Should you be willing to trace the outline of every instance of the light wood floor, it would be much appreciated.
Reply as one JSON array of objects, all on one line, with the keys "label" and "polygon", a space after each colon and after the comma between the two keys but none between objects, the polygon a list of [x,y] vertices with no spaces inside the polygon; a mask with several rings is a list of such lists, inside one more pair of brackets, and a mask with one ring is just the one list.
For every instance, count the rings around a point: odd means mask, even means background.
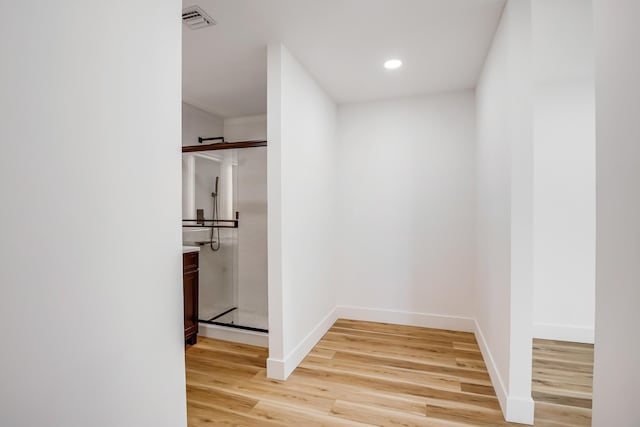
[{"label": "light wood floor", "polygon": [[[266,349],[204,338],[186,351],[188,418],[190,427],[222,425],[233,426],[415,426],[446,427],[515,425],[503,422],[502,414],[479,349],[473,334],[339,319],[285,383],[266,379]],[[540,354],[535,363],[536,391],[550,402],[537,414],[547,418],[535,424],[550,427],[585,425],[575,421],[586,422],[586,409],[557,405],[561,404],[586,404],[577,400],[557,400],[563,394],[550,377],[555,371],[565,372],[552,366],[552,361],[561,357],[552,345],[536,344]],[[572,384],[568,389],[571,398],[586,398],[585,394],[577,396]],[[564,354],[573,355],[572,349],[565,349]]]},{"label": "light wood floor", "polygon": [[593,368],[594,350],[593,345],[535,339],[533,346],[533,376],[532,394],[536,404],[536,425],[543,422],[550,426],[591,426]]}]

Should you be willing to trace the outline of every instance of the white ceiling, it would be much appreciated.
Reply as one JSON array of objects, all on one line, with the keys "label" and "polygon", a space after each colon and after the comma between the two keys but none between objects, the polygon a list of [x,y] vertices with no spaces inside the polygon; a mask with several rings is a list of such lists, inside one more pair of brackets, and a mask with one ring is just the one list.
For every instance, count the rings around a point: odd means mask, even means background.
[{"label": "white ceiling", "polygon": [[[194,31],[183,26],[183,97],[186,102],[222,117],[232,117],[266,113],[266,45],[271,42],[282,42],[299,60],[337,103],[349,103],[475,87],[482,66],[504,5],[504,0],[184,0],[185,7],[197,4],[216,21],[218,25]],[[383,62],[390,58],[400,58],[405,64],[400,70],[391,71],[383,68]]]}]

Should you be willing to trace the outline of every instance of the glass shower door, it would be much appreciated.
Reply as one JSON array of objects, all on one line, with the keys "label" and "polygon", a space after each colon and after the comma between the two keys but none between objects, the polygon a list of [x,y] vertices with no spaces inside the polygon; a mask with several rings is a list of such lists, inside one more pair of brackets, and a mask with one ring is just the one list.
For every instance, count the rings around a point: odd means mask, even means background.
[{"label": "glass shower door", "polygon": [[[192,195],[193,203],[183,202],[183,218],[204,220],[204,223],[187,223],[193,227],[184,227],[183,238],[185,245],[200,246],[199,303],[199,318],[201,322],[230,327],[266,332],[268,327],[267,311],[266,172],[266,147],[222,150],[211,152],[185,154],[183,164],[183,194]],[[232,221],[237,218],[237,228]]]}]

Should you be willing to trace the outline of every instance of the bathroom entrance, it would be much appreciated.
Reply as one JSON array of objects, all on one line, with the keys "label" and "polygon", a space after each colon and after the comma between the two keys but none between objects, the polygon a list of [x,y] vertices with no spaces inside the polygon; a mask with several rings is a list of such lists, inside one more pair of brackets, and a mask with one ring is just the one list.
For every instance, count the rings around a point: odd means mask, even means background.
[{"label": "bathroom entrance", "polygon": [[234,142],[226,142],[223,138],[202,135],[197,145],[183,147],[182,173],[183,189],[183,243],[185,247],[197,249],[199,256],[198,318],[200,325],[200,335],[233,340],[244,342],[243,334],[266,335],[268,331],[267,287],[267,149],[265,140]]}]

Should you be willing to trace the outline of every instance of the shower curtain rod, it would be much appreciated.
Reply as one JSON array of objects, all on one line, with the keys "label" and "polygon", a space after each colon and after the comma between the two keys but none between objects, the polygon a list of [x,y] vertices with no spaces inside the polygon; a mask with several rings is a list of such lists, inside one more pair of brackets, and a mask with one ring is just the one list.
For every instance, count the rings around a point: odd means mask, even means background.
[{"label": "shower curtain rod", "polygon": [[[254,141],[224,142],[193,146],[182,146],[182,152],[184,153],[206,151],[216,150],[231,149],[247,148],[258,147],[263,147],[267,146],[267,140],[256,140]],[[204,140],[210,140],[205,138],[201,138]],[[211,139],[219,139],[217,137]]]}]

